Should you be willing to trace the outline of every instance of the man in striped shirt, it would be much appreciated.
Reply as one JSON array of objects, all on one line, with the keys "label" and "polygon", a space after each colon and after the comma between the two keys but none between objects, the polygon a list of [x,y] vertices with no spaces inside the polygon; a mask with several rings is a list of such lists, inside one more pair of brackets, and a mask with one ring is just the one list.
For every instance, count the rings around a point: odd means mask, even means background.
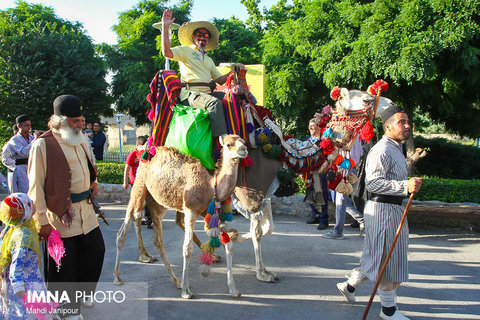
[{"label": "man in striped shirt", "polygon": [[[393,106],[383,110],[380,114],[385,130],[384,136],[372,149],[367,156],[366,169],[366,186],[368,193],[368,199],[364,211],[366,233],[362,255],[359,268],[354,269],[348,281],[336,284],[339,291],[351,302],[355,302],[355,291],[367,278],[375,282],[386,255],[389,251],[404,211],[403,200],[409,193],[418,192],[422,183],[421,178],[415,177],[408,179],[406,160],[403,154],[401,142],[406,140],[410,133],[410,125],[408,117],[404,110],[398,106]],[[406,221],[400,233],[395,247],[380,282],[378,291],[382,307],[379,318],[386,319],[403,320],[408,319],[396,309],[396,288],[403,282],[408,280],[407,252],[408,248],[408,225]]]}]

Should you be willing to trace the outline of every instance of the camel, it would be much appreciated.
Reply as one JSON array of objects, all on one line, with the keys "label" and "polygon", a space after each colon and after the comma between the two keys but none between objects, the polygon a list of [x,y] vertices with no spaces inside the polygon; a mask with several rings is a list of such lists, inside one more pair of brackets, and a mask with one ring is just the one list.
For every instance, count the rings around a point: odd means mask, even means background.
[{"label": "camel", "polygon": [[[270,199],[279,184],[276,178],[277,172],[282,165],[279,160],[266,157],[259,148],[249,150],[249,155],[255,166],[246,168],[239,168],[239,174],[242,178],[237,180],[237,186],[232,197],[234,205],[240,213],[250,220],[250,229],[248,233],[232,238],[233,241],[242,242],[248,239],[252,239],[256,264],[256,279],[263,282],[273,282],[280,277],[264,267],[261,246],[261,239],[272,232],[274,228]],[[339,96],[336,100],[336,106],[338,110],[355,111],[365,109],[374,103],[375,96],[364,91],[339,88]],[[140,215],[135,217],[135,228],[139,250],[139,262],[152,263],[157,259],[148,253],[144,246],[141,234],[141,222]],[[121,284],[119,269],[120,261],[120,254],[128,229],[122,226],[117,235],[117,258],[114,270],[115,284]],[[393,103],[390,99],[380,96],[378,100],[378,112],[382,111]],[[184,215],[177,210],[175,222],[185,232],[183,219]],[[202,243],[194,233],[192,238],[199,248]],[[127,209],[126,221],[132,218]],[[273,131],[280,137],[283,133]],[[149,206],[149,198],[147,198],[147,206]]]},{"label": "camel", "polygon": [[[189,263],[193,249],[193,229],[198,216],[205,212],[212,201],[216,190],[216,201],[224,201],[230,197],[234,190],[236,184],[240,159],[247,157],[248,153],[244,140],[235,135],[228,135],[219,140],[223,147],[222,154],[213,176],[204,168],[200,161],[189,156],[183,155],[173,148],[163,147],[157,147],[155,156],[148,162],[142,163],[139,167],[128,205],[126,217],[117,235],[117,251],[116,264],[114,272],[115,284],[121,284],[119,265],[122,248],[128,231],[134,221],[139,221],[146,202],[151,212],[154,229],[154,243],[174,284],[182,290],[181,297],[189,300],[193,295],[189,287],[188,275]],[[168,209],[173,209],[184,213],[185,233],[183,248],[183,267],[181,282],[175,275],[167,258],[162,238],[162,220]],[[226,253],[227,273],[227,283],[230,295],[239,298],[240,294],[235,285],[232,272],[232,260],[233,252],[232,241],[224,245]],[[135,223],[135,228],[140,239],[141,237],[139,223]],[[152,258],[145,249],[139,248],[146,258]]]}]

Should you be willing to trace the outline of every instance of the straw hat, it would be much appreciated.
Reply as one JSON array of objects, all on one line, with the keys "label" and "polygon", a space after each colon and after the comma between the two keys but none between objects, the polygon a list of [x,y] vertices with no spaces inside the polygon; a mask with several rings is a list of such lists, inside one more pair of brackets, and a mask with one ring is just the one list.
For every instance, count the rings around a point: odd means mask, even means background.
[{"label": "straw hat", "polygon": [[213,50],[217,48],[219,40],[219,33],[217,29],[214,25],[209,22],[203,21],[198,21],[194,22],[186,22],[179,28],[178,35],[180,43],[187,46],[193,44],[192,36],[194,31],[199,28],[203,28],[209,31],[210,35],[207,45],[205,49],[208,50]]}]

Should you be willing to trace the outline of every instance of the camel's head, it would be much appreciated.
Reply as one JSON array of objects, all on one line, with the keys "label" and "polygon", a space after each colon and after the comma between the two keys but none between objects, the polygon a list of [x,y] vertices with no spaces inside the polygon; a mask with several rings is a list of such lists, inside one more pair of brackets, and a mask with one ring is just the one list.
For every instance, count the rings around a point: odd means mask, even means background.
[{"label": "camel's head", "polygon": [[[348,111],[352,111],[361,110],[366,108],[373,104],[375,97],[367,92],[358,90],[349,90],[345,88],[340,88],[338,99],[336,103],[336,109],[339,114],[344,114]],[[380,114],[382,110],[389,107],[393,105],[393,103],[390,99],[380,96],[380,97],[377,109],[377,114]]]},{"label": "camel's head", "polygon": [[248,154],[247,148],[244,140],[237,135],[227,135],[219,138],[219,142],[223,147],[223,155],[224,157],[233,159],[238,158],[247,158]]}]

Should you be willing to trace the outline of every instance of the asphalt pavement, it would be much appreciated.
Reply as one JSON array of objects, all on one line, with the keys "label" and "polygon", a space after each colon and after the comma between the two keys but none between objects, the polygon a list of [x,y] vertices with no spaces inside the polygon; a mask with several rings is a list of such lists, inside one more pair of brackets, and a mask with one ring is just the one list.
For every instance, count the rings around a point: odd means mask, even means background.
[{"label": "asphalt pavement", "polygon": [[[357,292],[357,302],[349,304],[337,290],[336,283],[358,265],[364,239],[358,235],[358,230],[345,226],[345,240],[326,240],[321,235],[329,230],[317,231],[315,225],[307,225],[302,217],[274,214],[275,231],[263,239],[262,244],[264,262],[268,269],[278,274],[279,280],[274,283],[259,282],[255,276],[255,262],[252,241],[234,245],[233,272],[237,288],[242,294],[239,299],[229,296],[226,281],[226,267],[224,259],[213,267],[209,277],[202,277],[199,272],[200,262],[195,258],[202,252],[195,246],[190,265],[190,287],[195,296],[187,301],[180,297],[181,291],[174,286],[152,242],[153,231],[142,226],[144,242],[149,253],[159,258],[154,264],[138,263],[138,248],[133,226],[128,233],[121,260],[121,275],[126,284],[114,287],[112,274],[116,255],[116,234],[123,220],[126,206],[122,203],[102,203],[102,208],[111,226],[100,222],[106,246],[106,254],[95,307],[82,310],[85,319],[137,319],[173,319],[212,320],[276,319],[323,319],[336,320],[361,319],[374,284],[367,281]],[[437,229],[414,226],[410,228],[409,264],[410,280],[397,290],[399,309],[411,319],[480,319],[480,234],[469,231]],[[168,212],[163,224],[164,243],[169,260],[177,276],[181,278],[183,232],[174,224],[174,212]],[[230,225],[243,233],[248,231],[249,223],[242,215],[236,215]],[[380,303],[377,295],[371,308],[367,319],[379,319]],[[196,232],[203,241],[207,240],[202,221],[197,221]],[[224,249],[219,249],[220,256],[225,257]]]}]

